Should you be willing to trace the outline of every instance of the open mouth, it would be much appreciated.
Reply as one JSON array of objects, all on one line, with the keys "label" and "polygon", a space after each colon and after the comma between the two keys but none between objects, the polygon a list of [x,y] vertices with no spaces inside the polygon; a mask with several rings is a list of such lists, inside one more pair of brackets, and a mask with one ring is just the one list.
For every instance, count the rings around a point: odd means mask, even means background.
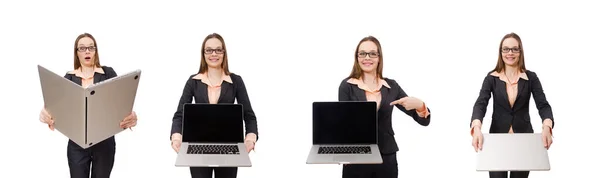
[{"label": "open mouth", "polygon": [[85,57],[85,60],[90,60],[92,58],[90,57]]},{"label": "open mouth", "polygon": [[363,62],[362,64],[365,66],[371,66],[374,64],[371,62]]},{"label": "open mouth", "polygon": [[216,58],[209,58],[209,61],[214,62],[216,62],[220,59]]}]

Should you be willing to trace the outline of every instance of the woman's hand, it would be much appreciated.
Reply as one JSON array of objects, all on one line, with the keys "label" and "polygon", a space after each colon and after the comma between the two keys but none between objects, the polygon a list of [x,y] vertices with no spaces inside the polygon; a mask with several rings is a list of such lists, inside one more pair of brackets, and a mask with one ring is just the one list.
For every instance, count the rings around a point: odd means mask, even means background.
[{"label": "woman's hand", "polygon": [[250,134],[247,134],[245,140],[244,144],[245,144],[247,150],[246,150],[248,153],[253,150],[254,150],[255,145],[257,138],[256,134],[252,133],[248,133]]},{"label": "woman's hand", "polygon": [[135,112],[133,110],[132,113],[126,117],[124,119],[120,124],[120,127],[123,128],[129,128],[133,127],[137,125],[137,116]]},{"label": "woman's hand", "polygon": [[553,142],[552,134],[551,129],[549,126],[544,126],[542,133],[542,141],[543,139],[544,147],[547,149],[549,149]]},{"label": "woman's hand", "polygon": [[182,135],[179,133],[174,133],[171,137],[171,145],[173,149],[176,153],[178,153],[182,143]]},{"label": "woman's hand", "polygon": [[480,128],[474,128],[473,134],[472,137],[472,145],[474,148],[476,152],[478,152],[482,150],[483,138],[483,136],[481,132]]},{"label": "woman's hand", "polygon": [[54,131],[54,122],[51,115],[49,114],[45,108],[43,108],[40,113],[40,117],[39,120],[43,123],[47,124],[49,126],[50,130]]},{"label": "woman's hand", "polygon": [[424,103],[419,99],[412,97],[405,97],[398,100],[391,102],[390,105],[394,105],[399,104],[403,106],[406,110],[410,110],[417,109],[423,107]]},{"label": "woman's hand", "polygon": [[476,152],[478,152],[482,150],[483,139],[483,135],[481,131],[481,126],[482,124],[480,120],[478,119],[474,119],[471,124],[472,126],[471,130],[472,140],[472,145]]}]

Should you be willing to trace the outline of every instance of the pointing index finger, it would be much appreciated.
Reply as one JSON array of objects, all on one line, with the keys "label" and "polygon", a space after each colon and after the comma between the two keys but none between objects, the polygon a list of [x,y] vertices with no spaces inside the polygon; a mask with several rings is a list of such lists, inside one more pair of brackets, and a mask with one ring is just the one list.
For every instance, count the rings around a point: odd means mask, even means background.
[{"label": "pointing index finger", "polygon": [[391,103],[391,105],[400,104],[402,104],[406,101],[407,97],[403,97],[405,98],[402,98]]}]

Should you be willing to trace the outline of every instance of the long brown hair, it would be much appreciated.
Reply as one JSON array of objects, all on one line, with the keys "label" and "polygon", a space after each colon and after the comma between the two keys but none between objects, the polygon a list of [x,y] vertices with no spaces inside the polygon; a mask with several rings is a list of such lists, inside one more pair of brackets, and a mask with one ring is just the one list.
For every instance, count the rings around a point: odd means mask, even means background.
[{"label": "long brown hair", "polygon": [[101,67],[99,60],[98,50],[98,46],[95,39],[91,34],[87,33],[82,33],[84,34],[81,34],[76,38],[74,46],[74,70],[76,70],[81,67],[81,63],[77,54],[78,52],[78,44],[79,40],[85,37],[87,37],[91,38],[94,43],[95,50],[94,57],[94,63],[95,67]]},{"label": "long brown hair", "polygon": [[351,78],[355,78],[357,79],[363,76],[363,71],[360,66],[358,60],[358,53],[360,45],[364,42],[369,41],[370,41],[376,44],[378,53],[379,53],[379,60],[378,65],[376,71],[377,78],[383,79],[382,71],[383,67],[383,55],[381,45],[378,39],[372,36],[369,36],[365,37],[361,40],[360,41],[357,46],[354,55],[354,64],[352,70],[352,71],[349,77]]},{"label": "long brown hair", "polygon": [[518,68],[521,72],[525,72],[526,70],[524,58],[524,52],[521,38],[515,33],[509,33],[504,36],[501,41],[499,47],[499,52],[497,64],[495,68],[492,72],[500,72],[504,70],[505,68],[505,64],[502,57],[502,46],[504,41],[509,38],[514,38],[518,43],[519,51],[519,58],[517,64],[518,64]]},{"label": "long brown hair", "polygon": [[224,40],[222,36],[216,33],[212,33],[205,38],[202,44],[202,46],[201,63],[200,68],[198,73],[203,73],[207,71],[208,69],[208,65],[205,59],[205,56],[204,51],[206,42],[210,39],[215,38],[221,41],[222,45],[223,53],[223,60],[221,65],[223,72],[227,75],[231,74],[228,68],[228,64],[227,51],[226,46]]}]

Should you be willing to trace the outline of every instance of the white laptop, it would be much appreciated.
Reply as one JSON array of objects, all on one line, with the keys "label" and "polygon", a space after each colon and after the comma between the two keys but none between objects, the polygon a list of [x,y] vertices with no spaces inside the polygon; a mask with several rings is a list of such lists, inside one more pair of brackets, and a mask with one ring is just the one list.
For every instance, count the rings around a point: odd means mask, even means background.
[{"label": "white laptop", "polygon": [[54,128],[83,148],[88,148],[119,133],[124,130],[120,125],[121,121],[132,112],[133,107],[142,70],[138,70],[97,83],[85,88],[39,65],[38,69],[45,107],[54,120]]},{"label": "white laptop", "polygon": [[476,171],[548,171],[551,169],[549,161],[548,151],[544,146],[542,140],[542,135],[539,133],[516,133],[512,134],[504,133],[498,133],[494,134],[483,134],[483,141],[482,150],[477,155],[477,160]]}]

